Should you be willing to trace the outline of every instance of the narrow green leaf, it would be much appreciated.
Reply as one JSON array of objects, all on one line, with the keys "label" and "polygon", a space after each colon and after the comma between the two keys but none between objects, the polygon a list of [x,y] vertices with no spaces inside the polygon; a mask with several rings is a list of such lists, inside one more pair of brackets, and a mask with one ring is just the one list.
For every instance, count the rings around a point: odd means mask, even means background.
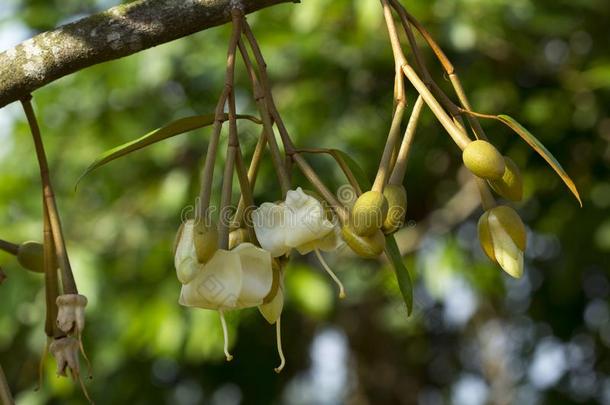
[{"label": "narrow green leaf", "polygon": [[573,181],[565,171],[561,165],[548,149],[531,133],[513,118],[507,115],[498,115],[496,119],[502,122],[514,131],[524,140],[541,156],[545,159],[545,160],[563,181],[578,201],[582,208],[582,201],[578,191]]},{"label": "narrow green leaf", "polygon": [[[75,189],[83,178],[94,170],[118,158],[153,144],[180,134],[204,127],[213,124],[215,118],[215,114],[206,114],[187,117],[173,121],[162,127],[150,132],[139,138],[118,146],[107,151],[100,155],[84,172],[76,182]],[[247,115],[237,115],[237,119],[248,119],[256,123],[261,123],[257,118]],[[223,119],[227,120],[227,113]]]},{"label": "narrow green leaf", "polygon": [[[392,265],[396,275],[400,291],[407,308],[407,315],[411,315],[413,308],[413,285],[408,271],[404,263],[397,244],[393,235],[386,235],[386,241],[385,254]],[[337,160],[342,159],[347,165],[362,190],[369,190],[372,186],[364,171],[357,162],[345,153],[337,149],[331,149],[330,151]]]},{"label": "narrow green leaf", "polygon": [[364,171],[357,162],[346,153],[338,149],[329,149],[335,159],[336,159],[341,166],[343,161],[344,162],[362,190],[369,190],[372,186],[369,180]]},{"label": "narrow green leaf", "polygon": [[395,271],[400,291],[407,308],[407,315],[411,315],[413,308],[413,287],[410,275],[404,263],[397,244],[393,235],[388,235],[386,238],[385,254],[392,265]]}]

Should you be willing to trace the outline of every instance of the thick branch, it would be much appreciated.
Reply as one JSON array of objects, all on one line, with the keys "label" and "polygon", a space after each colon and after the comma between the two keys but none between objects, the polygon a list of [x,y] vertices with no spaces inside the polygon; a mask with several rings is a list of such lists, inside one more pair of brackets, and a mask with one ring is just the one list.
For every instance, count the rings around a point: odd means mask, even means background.
[{"label": "thick branch", "polygon": [[[105,11],[38,35],[0,54],[0,108],[10,103],[23,98],[33,91],[55,80],[90,66],[136,53],[145,49],[183,37],[205,29],[226,23],[231,20],[230,0],[140,0],[129,4],[117,6]],[[272,5],[298,0],[241,0],[246,14]]]}]

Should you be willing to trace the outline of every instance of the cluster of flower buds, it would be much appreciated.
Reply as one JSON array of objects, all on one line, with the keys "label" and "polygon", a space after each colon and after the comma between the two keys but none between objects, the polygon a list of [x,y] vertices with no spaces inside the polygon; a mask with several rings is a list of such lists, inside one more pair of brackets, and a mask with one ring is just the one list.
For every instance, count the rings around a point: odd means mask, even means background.
[{"label": "cluster of flower buds", "polygon": [[[479,220],[478,227],[479,239],[483,250],[488,257],[510,275],[516,278],[522,277],[523,272],[523,254],[526,248],[526,232],[525,227],[519,216],[514,209],[506,205],[488,207]],[[462,154],[464,165],[476,176],[487,181],[493,190],[497,192],[500,196],[513,201],[520,201],[523,193],[523,187],[519,168],[510,158],[501,155],[497,149],[489,142],[482,140],[475,140],[467,145]]]}]

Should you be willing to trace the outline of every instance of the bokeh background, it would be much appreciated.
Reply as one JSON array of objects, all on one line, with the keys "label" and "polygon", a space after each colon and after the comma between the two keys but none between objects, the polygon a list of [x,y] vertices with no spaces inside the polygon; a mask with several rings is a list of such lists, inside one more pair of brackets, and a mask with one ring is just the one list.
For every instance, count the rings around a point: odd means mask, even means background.
[{"label": "bokeh background", "polygon": [[[610,404],[610,176],[610,9],[607,0],[412,0],[407,5],[439,41],[456,65],[476,111],[514,115],[544,142],[575,180],[585,203],[582,210],[549,167],[517,137],[499,125],[485,123],[492,141],[523,168],[526,198],[516,207],[527,224],[529,241],[524,278],[513,280],[483,257],[476,236],[476,222],[481,213],[475,189],[461,165],[460,154],[429,111],[425,111],[413,147],[405,185],[409,193],[408,222],[397,238],[415,283],[415,313],[408,318],[393,275],[384,262],[358,260],[345,251],[325,255],[347,287],[348,298],[339,302],[333,285],[313,257],[294,257],[286,273],[287,301],[283,316],[284,347],[288,362],[283,374],[276,375],[275,332],[254,309],[228,314],[234,362],[224,362],[220,325],[216,312],[181,308],[177,303],[179,290],[170,249],[183,210],[197,196],[198,176],[210,129],[186,134],[121,159],[91,174],[75,193],[75,180],[98,154],[182,116],[212,112],[222,86],[228,27],[219,27],[66,77],[34,93],[77,282],[89,301],[84,343],[93,364],[94,378],[87,386],[98,404],[459,404]],[[390,122],[394,66],[377,0],[304,0],[302,4],[283,4],[249,16],[267,59],[279,108],[299,146],[340,148],[350,154],[373,177]],[[39,359],[43,348],[44,293],[42,276],[23,271],[12,257],[0,252],[0,265],[9,277],[0,288],[0,360],[19,404],[84,404],[78,386],[54,376],[54,361],[46,360],[42,390],[35,392]],[[41,239],[41,199],[34,150],[19,104],[0,109],[0,238],[16,242]],[[115,0],[3,0],[0,4],[0,51],[42,31],[120,3]],[[257,202],[278,200],[278,187],[269,162],[265,161],[256,190]],[[332,188],[344,183],[340,171],[324,156],[309,158]],[[241,112],[256,112],[243,68],[238,69],[238,107]],[[246,156],[251,153],[258,131],[245,122],[239,127]],[[450,88],[428,50],[424,52],[439,84]],[[408,89],[409,102],[414,102],[415,91]],[[308,184],[295,172],[295,183]]]}]

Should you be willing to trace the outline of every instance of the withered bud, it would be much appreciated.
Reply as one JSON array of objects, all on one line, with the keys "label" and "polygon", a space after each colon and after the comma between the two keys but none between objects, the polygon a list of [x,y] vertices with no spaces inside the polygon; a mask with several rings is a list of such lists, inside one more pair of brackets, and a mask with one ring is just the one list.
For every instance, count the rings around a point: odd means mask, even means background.
[{"label": "withered bud", "polygon": [[84,309],[88,301],[84,295],[76,294],[65,294],[57,297],[56,301],[58,308],[57,326],[64,332],[69,333],[75,331],[79,333],[83,331],[85,324],[85,318]]}]

